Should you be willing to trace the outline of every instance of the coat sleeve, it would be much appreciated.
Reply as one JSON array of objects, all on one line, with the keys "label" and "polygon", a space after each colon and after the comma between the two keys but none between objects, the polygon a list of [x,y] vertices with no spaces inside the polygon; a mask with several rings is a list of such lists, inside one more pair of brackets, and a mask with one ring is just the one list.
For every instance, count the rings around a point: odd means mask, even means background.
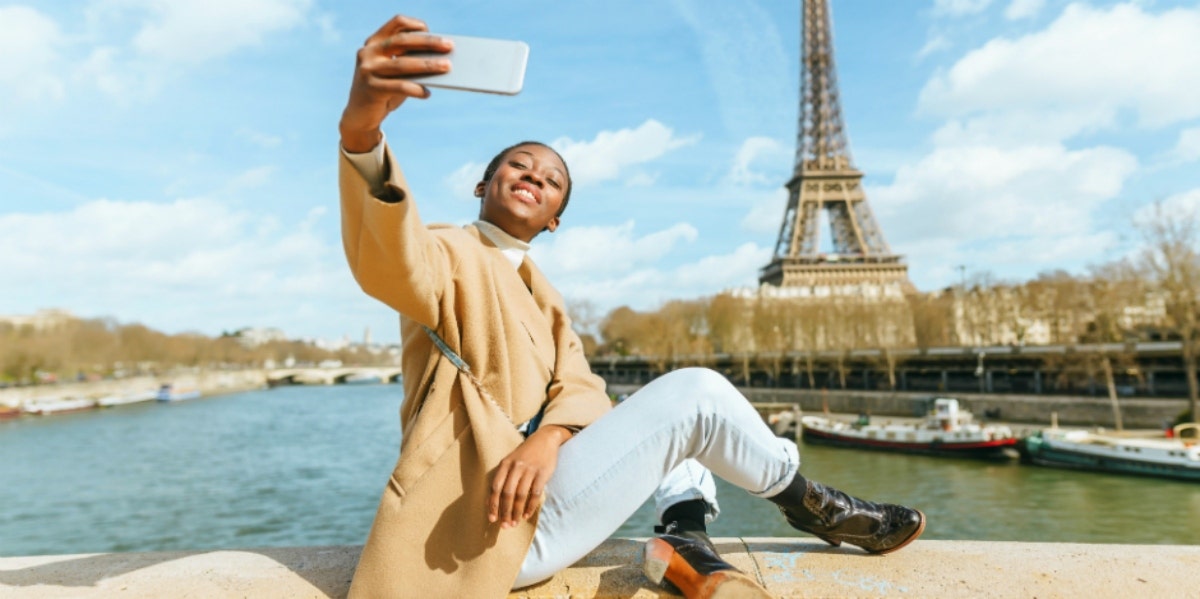
[{"label": "coat sleeve", "polygon": [[345,254],[354,277],[364,292],[419,323],[435,329],[439,323],[439,304],[450,276],[450,265],[446,250],[421,222],[406,182],[390,151],[385,147],[384,183],[377,195],[373,195],[370,184],[343,153],[339,151],[339,184],[341,201],[342,235]]},{"label": "coat sleeve", "polygon": [[611,402],[606,393],[604,380],[593,373],[583,351],[582,343],[571,326],[570,320],[560,302],[549,311],[556,347],[556,355],[554,373],[548,388],[548,401],[541,424],[554,424],[577,430],[586,426],[611,409]]}]

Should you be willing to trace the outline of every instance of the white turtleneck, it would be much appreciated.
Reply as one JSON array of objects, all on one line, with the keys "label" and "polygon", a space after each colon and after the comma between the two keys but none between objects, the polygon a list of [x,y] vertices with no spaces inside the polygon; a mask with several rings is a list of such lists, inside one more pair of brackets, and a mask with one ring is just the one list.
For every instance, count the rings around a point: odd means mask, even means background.
[{"label": "white turtleneck", "polygon": [[492,223],[478,219],[474,224],[484,236],[500,249],[503,254],[515,268],[519,267],[530,247],[530,244],[514,237]]},{"label": "white turtleneck", "polygon": [[[352,153],[342,149],[343,153],[368,183],[373,192],[383,189],[384,153],[384,141],[381,137],[380,143],[370,151],[363,153]],[[478,220],[473,223],[487,239],[497,246],[505,257],[515,268],[519,267],[530,247],[528,243],[514,237],[490,222]]]}]

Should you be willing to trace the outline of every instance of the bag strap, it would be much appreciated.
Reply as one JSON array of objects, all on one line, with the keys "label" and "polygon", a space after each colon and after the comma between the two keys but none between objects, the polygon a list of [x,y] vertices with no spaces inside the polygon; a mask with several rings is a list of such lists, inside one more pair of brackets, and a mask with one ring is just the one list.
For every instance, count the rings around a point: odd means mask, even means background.
[{"label": "bag strap", "polygon": [[[441,339],[430,327],[422,325],[431,340],[447,359],[474,384],[480,395],[490,401],[500,409],[500,406],[484,388],[481,383],[471,371],[468,364]],[[519,431],[527,437],[536,430],[543,416],[546,406],[544,402],[538,413],[531,419],[519,425],[513,423],[504,410],[500,410]]]},{"label": "bag strap", "polygon": [[456,367],[456,368],[474,379],[473,373],[463,359],[446,344],[432,329],[427,326],[422,325],[427,334],[435,345]]}]

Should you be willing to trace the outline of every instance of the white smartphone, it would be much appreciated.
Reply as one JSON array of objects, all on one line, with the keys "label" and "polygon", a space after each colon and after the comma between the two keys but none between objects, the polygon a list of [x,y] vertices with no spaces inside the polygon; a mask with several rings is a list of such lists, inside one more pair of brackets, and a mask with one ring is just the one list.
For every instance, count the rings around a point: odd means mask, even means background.
[{"label": "white smartphone", "polygon": [[518,41],[436,34],[441,37],[453,40],[454,48],[450,53],[441,56],[451,60],[451,71],[444,74],[411,77],[415,81],[434,87],[509,95],[517,95],[522,89],[529,49],[526,43]]}]

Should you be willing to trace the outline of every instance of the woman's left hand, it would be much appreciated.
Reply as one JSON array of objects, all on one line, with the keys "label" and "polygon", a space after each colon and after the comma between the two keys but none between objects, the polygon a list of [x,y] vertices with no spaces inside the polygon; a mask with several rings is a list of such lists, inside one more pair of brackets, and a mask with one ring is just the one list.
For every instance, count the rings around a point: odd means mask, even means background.
[{"label": "woman's left hand", "polygon": [[544,425],[534,432],[500,463],[492,482],[488,506],[488,518],[491,523],[499,522],[503,528],[514,527],[518,521],[530,518],[542,504],[544,489],[556,467],[559,447],[572,436],[571,430],[555,425]]}]

